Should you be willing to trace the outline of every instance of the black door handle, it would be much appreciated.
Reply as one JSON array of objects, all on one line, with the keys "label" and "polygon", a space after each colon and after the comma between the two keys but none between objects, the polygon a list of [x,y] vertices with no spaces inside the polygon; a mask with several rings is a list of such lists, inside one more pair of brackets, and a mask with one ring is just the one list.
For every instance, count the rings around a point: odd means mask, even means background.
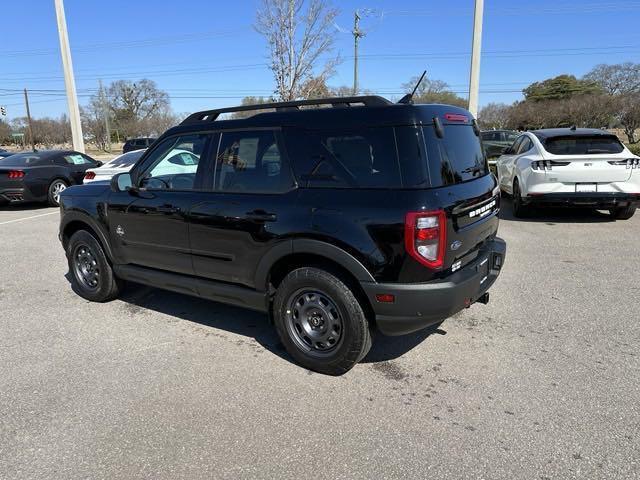
[{"label": "black door handle", "polygon": [[156,211],[160,213],[176,213],[180,212],[180,208],[179,207],[175,207],[171,205],[164,205],[157,207]]},{"label": "black door handle", "polygon": [[262,222],[271,222],[276,221],[277,217],[275,213],[270,213],[263,210],[254,210],[246,213],[246,219],[251,221]]}]

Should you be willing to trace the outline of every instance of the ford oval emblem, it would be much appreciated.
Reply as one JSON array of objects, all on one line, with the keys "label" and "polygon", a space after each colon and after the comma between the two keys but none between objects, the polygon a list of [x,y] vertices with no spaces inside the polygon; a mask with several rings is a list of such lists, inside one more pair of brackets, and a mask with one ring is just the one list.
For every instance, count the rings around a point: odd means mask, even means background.
[{"label": "ford oval emblem", "polygon": [[457,240],[453,242],[450,247],[451,247],[451,250],[457,250],[462,246],[462,242],[458,240]]}]

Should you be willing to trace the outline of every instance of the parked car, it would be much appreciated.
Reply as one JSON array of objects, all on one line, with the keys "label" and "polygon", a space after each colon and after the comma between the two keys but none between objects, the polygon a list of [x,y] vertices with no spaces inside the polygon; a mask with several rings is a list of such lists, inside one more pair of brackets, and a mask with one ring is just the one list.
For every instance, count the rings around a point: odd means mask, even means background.
[{"label": "parked car", "polygon": [[490,167],[495,174],[495,170],[496,160],[508,147],[512,145],[519,135],[518,131],[506,130],[489,130],[481,132],[481,138],[483,147]]},{"label": "parked car", "polygon": [[47,202],[54,206],[58,205],[60,193],[72,185],[81,184],[86,170],[102,164],[87,155],[74,151],[50,150],[25,153],[18,153],[0,160],[0,203]]},{"label": "parked car", "polygon": [[[376,96],[299,101],[197,112],[161,136],[128,173],[114,175],[110,186],[95,183],[68,189],[61,197],[60,239],[68,259],[74,290],[88,300],[101,302],[116,298],[124,279],[269,313],[288,352],[303,366],[327,374],[342,374],[365,356],[370,347],[373,328],[387,335],[401,335],[434,325],[476,302],[485,303],[505,260],[505,242],[496,236],[500,198],[497,181],[487,170],[475,120],[467,111],[454,106],[394,104]],[[241,111],[254,114],[244,119],[219,119],[221,114]]]},{"label": "parked car", "polygon": [[144,149],[148,148],[157,139],[153,138],[143,137],[145,138],[138,138],[130,139],[126,140],[123,146],[123,154],[130,151]]},{"label": "parked car", "polygon": [[115,175],[119,173],[128,172],[132,167],[140,158],[145,151],[144,149],[140,150],[135,150],[118,156],[97,168],[91,168],[86,170],[83,182],[84,184],[97,181],[108,181]]},{"label": "parked car", "polygon": [[614,219],[628,219],[633,215],[640,201],[640,158],[632,154],[615,135],[602,130],[593,129],[559,128],[532,131],[522,134],[514,143],[497,161],[498,176],[501,190],[513,196],[514,215],[519,217],[527,214],[532,205],[554,205],[587,206],[608,210]]}]

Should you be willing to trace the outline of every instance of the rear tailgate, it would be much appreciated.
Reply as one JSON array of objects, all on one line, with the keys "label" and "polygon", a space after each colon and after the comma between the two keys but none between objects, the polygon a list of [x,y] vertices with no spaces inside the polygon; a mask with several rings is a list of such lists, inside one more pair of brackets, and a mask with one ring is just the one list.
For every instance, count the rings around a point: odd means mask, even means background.
[{"label": "rear tailgate", "polygon": [[473,127],[470,116],[458,113],[451,115],[444,114],[440,120],[441,132],[436,124],[423,127],[432,186],[436,187],[437,195],[441,207],[445,212],[447,219],[446,240],[443,270],[456,269],[473,260],[484,243],[495,236],[498,228],[498,214],[500,207],[500,196],[496,178],[490,174],[477,132]]},{"label": "rear tailgate", "polygon": [[478,252],[488,239],[494,238],[498,230],[500,205],[500,194],[493,176],[488,174],[485,178],[461,184],[448,188],[450,196],[455,195],[461,199],[450,207],[445,209],[448,221],[444,269],[450,269],[457,270],[476,258]]}]

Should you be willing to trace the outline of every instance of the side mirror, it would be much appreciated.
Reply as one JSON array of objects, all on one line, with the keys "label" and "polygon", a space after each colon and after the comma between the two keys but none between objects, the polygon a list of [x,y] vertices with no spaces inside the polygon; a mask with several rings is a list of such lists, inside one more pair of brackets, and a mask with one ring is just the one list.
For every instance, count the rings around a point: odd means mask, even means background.
[{"label": "side mirror", "polygon": [[100,167],[104,165],[105,164],[101,161],[96,161],[96,167]]},{"label": "side mirror", "polygon": [[134,189],[132,182],[131,176],[128,172],[124,172],[116,175],[111,179],[111,187],[112,191],[117,192],[122,192],[132,190]]}]

